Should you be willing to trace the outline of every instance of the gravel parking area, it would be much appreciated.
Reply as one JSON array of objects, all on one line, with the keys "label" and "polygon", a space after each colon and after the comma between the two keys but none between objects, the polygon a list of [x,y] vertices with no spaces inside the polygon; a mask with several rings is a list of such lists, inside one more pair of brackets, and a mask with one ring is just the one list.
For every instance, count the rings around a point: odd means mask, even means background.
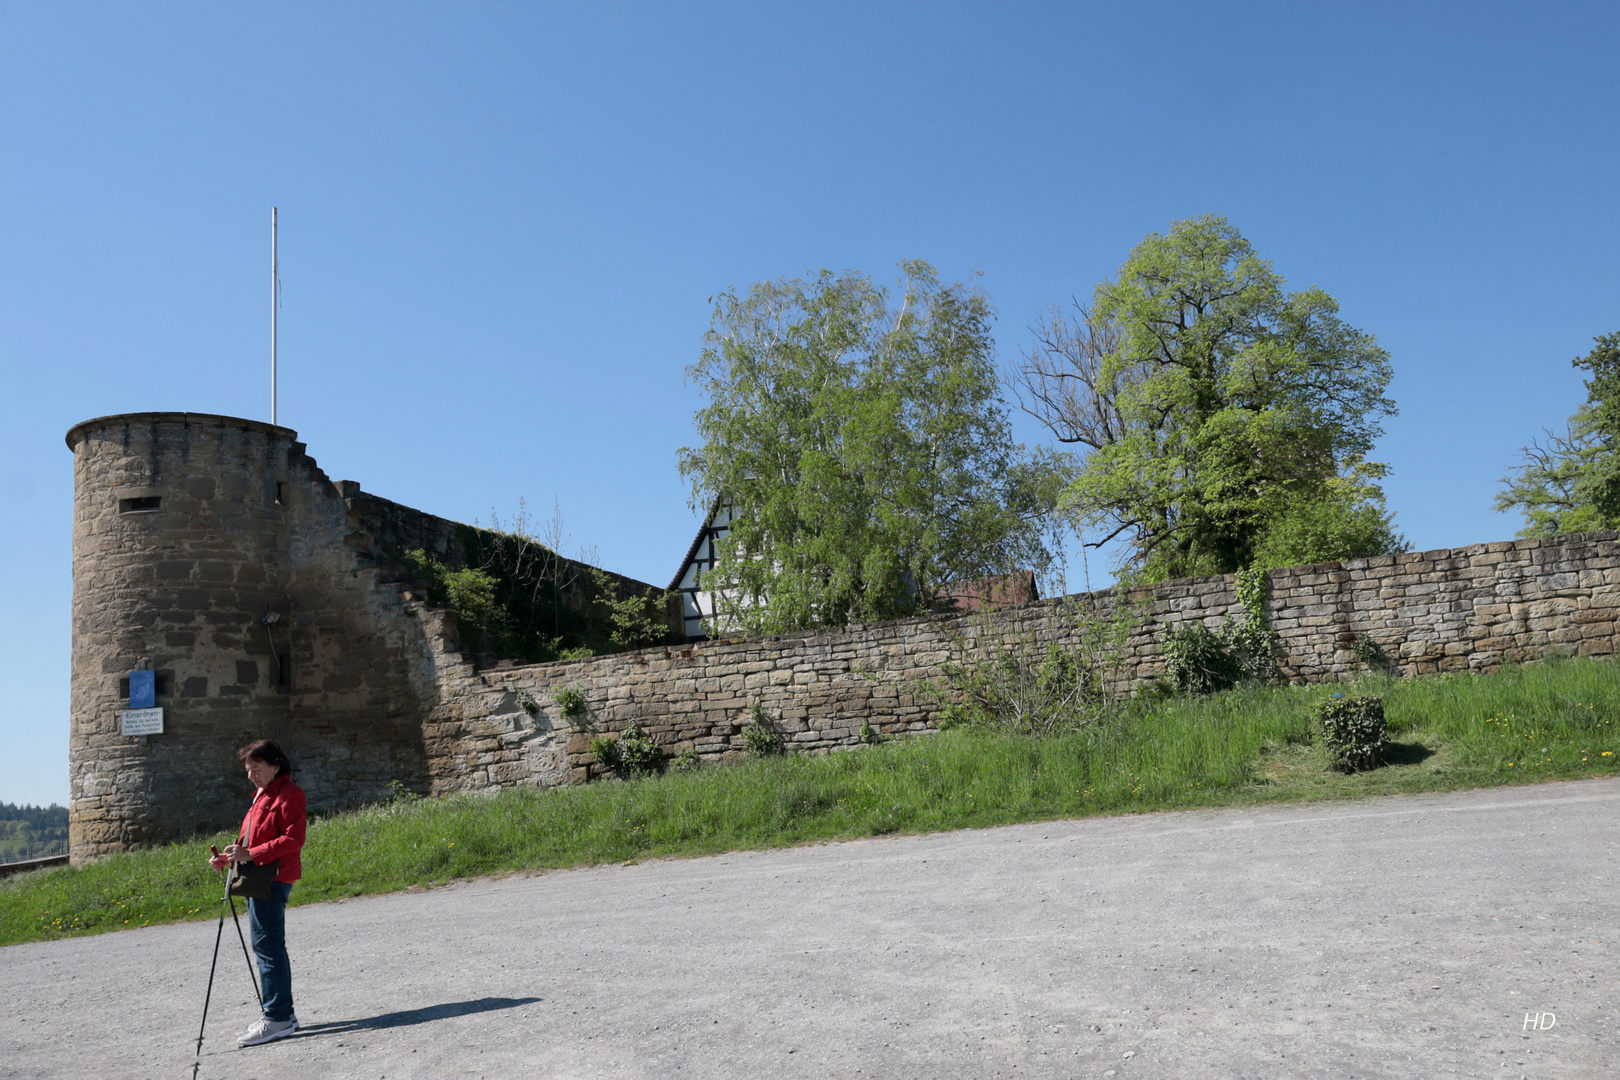
[{"label": "gravel parking area", "polygon": [[[234,1038],[256,1015],[244,962],[229,925],[199,1076],[212,1078],[667,1077],[1412,1077],[1620,1077],[1620,894],[1620,781],[1600,780],[1359,802],[1070,821],[521,876],[292,909],[287,920],[301,1033],[268,1046],[237,1051]],[[189,1077],[215,925],[209,921],[0,949],[0,1077]]]}]

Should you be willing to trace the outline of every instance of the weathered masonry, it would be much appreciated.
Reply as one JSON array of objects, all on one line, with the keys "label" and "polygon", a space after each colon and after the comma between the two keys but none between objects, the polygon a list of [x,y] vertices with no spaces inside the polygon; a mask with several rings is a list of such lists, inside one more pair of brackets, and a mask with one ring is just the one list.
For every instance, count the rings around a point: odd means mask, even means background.
[{"label": "weathered masonry", "polygon": [[[426,725],[435,792],[582,781],[600,770],[588,751],[591,734],[616,732],[635,721],[671,754],[691,750],[708,759],[740,754],[748,708],[759,705],[775,718],[794,749],[821,751],[855,745],[863,722],[888,736],[931,730],[936,706],[915,688],[941,676],[944,662],[972,655],[975,639],[987,634],[1009,645],[1073,641],[1079,633],[1074,611],[1104,611],[1117,601],[1113,593],[1101,592],[1029,604],[985,615],[915,618],[845,629],[694,643],[683,649],[647,650],[568,663],[479,669],[470,664],[444,667],[442,691]],[[1538,660],[1548,654],[1613,655],[1620,607],[1620,534],[1603,532],[1541,540],[1522,540],[1273,571],[1269,576],[1267,611],[1279,638],[1283,675],[1299,683],[1351,678],[1365,667],[1356,657],[1355,641],[1366,634],[1402,674],[1492,670],[1505,662]],[[1131,598],[1146,615],[1125,647],[1119,679],[1122,690],[1162,674],[1161,644],[1167,627],[1194,619],[1213,625],[1240,612],[1233,577],[1227,576],[1164,582]],[[565,686],[580,690],[588,704],[583,716],[563,718],[551,695]]]},{"label": "weathered masonry", "polygon": [[[639,723],[671,754],[689,750],[712,760],[739,753],[749,707],[763,706],[799,750],[820,751],[855,745],[863,722],[888,735],[930,731],[935,706],[916,690],[983,635],[1023,644],[1074,640],[1076,611],[1107,609],[1117,598],[1105,591],[968,616],[922,617],[828,631],[706,642],[546,664],[494,663],[463,654],[453,616],[414,585],[395,553],[419,547],[455,564],[464,527],[363,493],[353,482],[330,482],[287,429],[226,417],[160,412],[87,421],[68,433],[76,458],[71,766],[71,844],[75,859],[237,822],[246,794],[232,751],[249,737],[269,735],[285,742],[315,807],[384,798],[392,781],[432,794],[579,783],[597,772],[589,738]],[[1614,654],[1620,602],[1620,534],[1609,532],[1491,544],[1273,571],[1266,603],[1286,676],[1296,681],[1339,680],[1360,670],[1354,643],[1366,634],[1404,674],[1484,670],[1557,652],[1598,656]],[[1119,677],[1122,689],[1159,675],[1165,628],[1191,619],[1215,623],[1239,610],[1232,577],[1164,582],[1132,598],[1146,616],[1127,645]],[[120,735],[130,670],[155,671],[163,734]],[[551,695],[563,687],[580,690],[587,708],[564,717]]]},{"label": "weathered masonry", "polygon": [[[144,413],[96,419],[77,425],[66,436],[75,457],[74,574],[70,752],[70,848],[75,859],[237,823],[247,800],[233,750],[253,737],[274,737],[288,747],[315,808],[377,800],[387,795],[392,782],[427,791],[434,771],[424,740],[424,722],[438,701],[446,660],[460,665],[453,616],[401,594],[410,576],[399,553],[419,549],[453,567],[462,564],[466,527],[366,494],[352,481],[331,482],[290,429],[237,418],[181,413]],[[129,674],[153,671],[162,734],[121,735],[120,714],[129,704]],[[618,588],[657,594],[652,586],[609,574]]]}]

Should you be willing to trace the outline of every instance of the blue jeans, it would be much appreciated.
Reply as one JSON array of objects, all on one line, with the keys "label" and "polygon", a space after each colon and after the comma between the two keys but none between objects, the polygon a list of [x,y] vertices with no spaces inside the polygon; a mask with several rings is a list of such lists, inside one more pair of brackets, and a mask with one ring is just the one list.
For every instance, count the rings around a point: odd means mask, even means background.
[{"label": "blue jeans", "polygon": [[290,1020],[294,1015],[290,966],[285,941],[285,911],[292,887],[291,883],[275,882],[268,898],[247,900],[251,943],[257,958],[263,998],[263,1014],[266,1019],[279,1022]]}]

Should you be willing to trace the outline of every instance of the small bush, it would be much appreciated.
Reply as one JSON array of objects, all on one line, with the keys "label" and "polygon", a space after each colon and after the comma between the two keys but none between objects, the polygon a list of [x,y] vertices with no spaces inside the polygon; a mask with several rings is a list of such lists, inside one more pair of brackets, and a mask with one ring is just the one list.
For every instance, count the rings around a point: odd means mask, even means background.
[{"label": "small bush", "polygon": [[694,748],[688,747],[670,760],[668,768],[672,772],[682,774],[697,772],[702,766],[702,760],[696,752]]},{"label": "small bush", "polygon": [[497,599],[499,581],[495,576],[476,568],[451,569],[424,549],[401,552],[400,558],[415,580],[425,586],[433,602],[450,604],[454,611],[458,633],[466,645],[473,650],[499,650],[506,640],[510,627],[510,615]]},{"label": "small bush", "polygon": [[1112,687],[1123,645],[1138,614],[1122,602],[1118,608],[1097,614],[1066,603],[1063,613],[1073,621],[1074,632],[1066,643],[1043,642],[1036,628],[1019,621],[1010,634],[1000,635],[998,626],[982,617],[964,625],[969,634],[946,628],[946,637],[955,656],[943,666],[944,682],[922,686],[921,692],[940,704],[935,723],[942,729],[960,725],[1010,734],[1043,737],[1095,724],[1109,716],[1116,702]]},{"label": "small bush", "polygon": [[1171,627],[1167,632],[1164,647],[1166,673],[1182,691],[1198,694],[1207,694],[1227,690],[1243,681],[1246,673],[1244,661],[1227,630],[1233,624],[1229,622],[1219,631],[1212,631],[1201,622],[1188,622]]},{"label": "small bush", "polygon": [[1370,668],[1374,668],[1387,664],[1389,660],[1383,649],[1379,645],[1369,634],[1363,633],[1356,638],[1352,647],[1354,655],[1359,662]]},{"label": "small bush", "polygon": [[422,797],[399,780],[395,779],[389,782],[389,803],[405,803],[414,802]]},{"label": "small bush", "polygon": [[1132,699],[1138,706],[1165,702],[1175,699],[1181,692],[1177,684],[1167,676],[1160,675],[1138,686],[1134,692]]},{"label": "small bush", "polygon": [[584,713],[586,709],[586,701],[582,692],[575,688],[570,687],[557,690],[552,695],[554,701],[560,709],[563,716],[570,717]]},{"label": "small bush", "polygon": [[1250,569],[1235,573],[1235,587],[1242,614],[1225,618],[1219,629],[1213,631],[1199,621],[1172,626],[1165,635],[1166,674],[1184,691],[1199,694],[1219,692],[1247,682],[1265,683],[1277,681],[1276,638],[1269,626],[1264,600],[1268,581],[1265,571]]},{"label": "small bush", "polygon": [[619,760],[617,740],[614,736],[594,736],[590,742],[590,752],[603,767],[616,773],[619,769]]},{"label": "small bush", "polygon": [[594,603],[604,614],[611,629],[610,640],[614,647],[621,650],[629,650],[664,644],[674,644],[678,637],[664,619],[669,593],[650,595],[635,593],[619,596],[620,586],[605,572],[592,567],[591,572],[597,593]]},{"label": "small bush", "polygon": [[875,745],[883,741],[881,733],[868,722],[864,720],[859,729],[857,737],[862,744]]},{"label": "small bush", "polygon": [[647,775],[657,772],[663,761],[663,753],[656,742],[633,721],[616,737],[600,736],[592,740],[591,749],[600,764],[624,778]]},{"label": "small bush", "polygon": [[748,751],[757,757],[763,758],[781,755],[785,752],[785,740],[773,720],[762,706],[754,705],[749,708],[750,722],[741,729],[741,736]]},{"label": "small bush", "polygon": [[1335,767],[1344,772],[1352,772],[1372,768],[1380,762],[1387,743],[1387,727],[1382,696],[1376,695],[1357,695],[1346,697],[1340,693],[1317,703],[1315,710],[1320,727],[1324,746]]},{"label": "small bush", "polygon": [[1096,672],[1054,642],[1044,650],[1018,651],[989,645],[990,656],[984,663],[968,666],[949,665],[944,669],[961,699],[943,707],[941,720],[945,726],[968,724],[1006,732],[1043,737],[1094,722],[1103,715],[1109,702],[1107,688]]}]

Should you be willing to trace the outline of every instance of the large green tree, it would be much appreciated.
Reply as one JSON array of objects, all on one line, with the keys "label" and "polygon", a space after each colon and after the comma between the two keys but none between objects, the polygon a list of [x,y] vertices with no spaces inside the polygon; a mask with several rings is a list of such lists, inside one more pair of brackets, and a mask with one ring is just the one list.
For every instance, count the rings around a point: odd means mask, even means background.
[{"label": "large green tree", "polygon": [[1024,406],[1065,442],[1086,448],[1079,469],[1063,496],[1063,507],[1098,546],[1120,537],[1127,546],[1126,574],[1140,581],[1380,554],[1402,548],[1378,485],[1386,468],[1364,459],[1395,405],[1383,394],[1392,374],[1387,355],[1371,336],[1340,321],[1335,300],[1318,287],[1290,293],[1279,275],[1224,218],[1212,215],[1174,222],[1166,235],[1151,234],[1133,250],[1115,279],[1100,283],[1077,317],[1055,310],[1042,321],[1018,382]]},{"label": "large green tree", "polygon": [[680,467],[691,483],[694,507],[727,499],[739,513],[703,586],[722,597],[722,622],[758,633],[885,619],[937,606],[947,582],[1047,564],[1039,523],[1061,487],[1052,458],[1037,463],[1012,442],[1006,409],[998,395],[989,301],[978,289],[942,284],[928,263],[904,262],[898,304],[868,277],[850,272],[767,282],[717,297],[704,352],[688,373],[708,401],[694,418],[702,445],[681,450]]},{"label": "large green tree", "polygon": [[1501,511],[1519,508],[1527,520],[1521,536],[1544,536],[1620,527],[1620,333],[1596,337],[1594,350],[1572,361],[1573,365],[1592,373],[1586,383],[1588,398],[1570,418],[1564,435],[1548,432],[1546,442],[1534,441],[1522,450],[1522,463],[1503,478],[1504,487],[1494,506]]}]

